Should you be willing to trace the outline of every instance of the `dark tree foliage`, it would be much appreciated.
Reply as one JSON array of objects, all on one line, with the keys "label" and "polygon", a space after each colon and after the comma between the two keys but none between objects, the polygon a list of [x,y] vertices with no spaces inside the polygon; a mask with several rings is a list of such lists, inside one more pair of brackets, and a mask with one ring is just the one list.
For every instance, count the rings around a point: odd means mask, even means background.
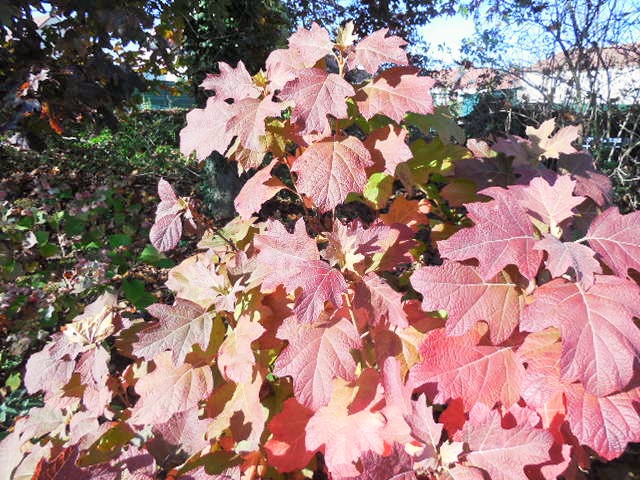
[{"label": "dark tree foliage", "polygon": [[185,75],[192,82],[199,101],[203,99],[202,92],[196,89],[207,73],[217,73],[217,64],[221,61],[234,65],[241,59],[252,75],[262,68],[269,52],[278,47],[286,45],[286,40],[292,27],[286,8],[280,0],[186,0],[181,8],[184,12],[185,23],[180,62],[188,68]]},{"label": "dark tree foliage", "polygon": [[0,93],[2,100],[2,131],[21,129],[31,140],[48,127],[60,133],[65,129],[65,122],[92,120],[115,124],[114,110],[125,104],[136,91],[144,89],[143,71],[158,73],[171,63],[171,39],[161,35],[166,29],[153,29],[154,19],[162,5],[145,0],[52,0],[46,3],[32,0],[13,0],[0,6]]}]

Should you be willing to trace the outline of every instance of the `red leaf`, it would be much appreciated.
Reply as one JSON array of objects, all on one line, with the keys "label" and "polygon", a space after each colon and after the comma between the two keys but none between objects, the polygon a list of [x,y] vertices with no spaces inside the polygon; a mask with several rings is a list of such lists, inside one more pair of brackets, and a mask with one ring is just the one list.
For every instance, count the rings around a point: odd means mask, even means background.
[{"label": "red leaf", "polygon": [[180,132],[180,149],[181,153],[188,156],[194,151],[198,160],[205,160],[214,150],[223,156],[236,133],[227,130],[227,123],[233,114],[232,106],[217,97],[210,97],[204,109],[193,109],[186,115],[187,125]]},{"label": "red leaf", "polygon": [[389,125],[372,132],[366,139],[364,143],[371,153],[375,171],[383,171],[391,175],[395,175],[395,170],[398,165],[412,158],[413,154],[406,141],[407,130]]},{"label": "red leaf", "polygon": [[293,379],[295,396],[301,404],[315,410],[328,403],[331,397],[332,381],[338,377],[348,380],[354,380],[356,364],[350,353],[350,349],[359,349],[362,345],[359,333],[350,321],[341,319],[332,324],[318,325],[299,324],[294,318],[287,318],[278,331],[278,338],[289,341],[289,345],[280,353],[275,364],[274,373],[281,377],[290,375]]},{"label": "red leaf", "polygon": [[290,272],[290,277],[286,286],[294,290],[300,288],[301,292],[297,295],[294,305],[293,310],[300,323],[313,323],[325,309],[325,302],[329,301],[338,308],[342,305],[342,295],[347,289],[347,283],[341,272],[322,260],[306,262],[296,273]]},{"label": "red leaf", "polygon": [[361,89],[356,97],[358,107],[361,114],[368,120],[377,114],[385,115],[398,123],[402,121],[407,113],[429,114],[434,112],[433,100],[429,91],[435,83],[434,79],[424,76],[418,76],[419,69],[412,67],[396,67],[384,71],[371,83]]},{"label": "red leaf", "polygon": [[522,318],[521,329],[528,331],[538,331],[550,326],[560,327],[563,344],[560,368],[564,382],[581,381],[589,392],[598,396],[603,396],[622,389],[627,386],[633,375],[633,364],[640,350],[640,331],[633,322],[633,317],[640,316],[640,288],[632,282],[612,276],[597,276],[594,285],[587,291],[581,286],[559,278],[535,290],[533,303],[527,306]]},{"label": "red leaf", "polygon": [[324,140],[313,144],[305,150],[303,154],[296,159],[291,170],[297,175],[296,186],[299,191],[309,196],[321,212],[326,212],[333,209],[339,204],[343,202],[350,192],[361,192],[367,181],[366,168],[372,165],[371,155],[361,141],[351,136],[340,141]]},{"label": "red leaf", "polygon": [[292,34],[288,41],[289,49],[292,50],[303,59],[303,63],[305,67],[312,67],[316,62],[332,52],[333,44],[330,39],[329,34],[326,29],[320,27],[317,23],[313,22],[310,29],[300,28]]},{"label": "red leaf", "polygon": [[166,215],[156,220],[152,226],[149,234],[149,238],[152,244],[158,251],[163,252],[173,249],[178,244],[182,234],[182,212]]},{"label": "red leaf", "polygon": [[461,335],[469,331],[480,320],[488,323],[492,344],[499,344],[509,338],[518,325],[520,315],[524,307],[524,299],[517,285],[504,275],[498,275],[490,281],[483,281],[475,267],[461,265],[455,262],[446,262],[442,265],[423,267],[415,271],[411,278],[411,285],[423,296],[422,307],[425,311],[447,310],[446,331],[448,335]]},{"label": "red leaf", "polygon": [[611,460],[621,455],[625,450],[627,443],[640,441],[640,393],[637,388],[628,392],[618,393],[604,397],[598,397],[591,394],[579,384],[566,385],[567,413],[567,418],[572,432],[581,443],[590,447],[606,460]]},{"label": "red leaf", "polygon": [[70,447],[63,450],[53,458],[49,460],[42,458],[37,465],[31,480],[89,480],[91,477],[88,472],[83,471],[75,465],[76,460],[78,456],[78,451],[77,447]]},{"label": "red leaf", "polygon": [[336,118],[347,118],[346,98],[355,95],[354,88],[339,75],[315,68],[301,71],[297,77],[286,84],[279,96],[282,100],[295,102],[295,106],[292,115],[292,120],[302,126],[301,134],[305,135],[315,132],[326,136],[330,134],[330,125],[326,115],[331,115]]},{"label": "red leaf", "polygon": [[245,98],[234,104],[230,107],[231,111],[231,115],[226,124],[226,129],[238,138],[238,140],[244,148],[254,151],[262,151],[262,145],[260,139],[266,132],[265,119],[272,117],[280,117],[282,110],[286,108],[286,104],[273,102],[270,97],[266,97],[261,100],[254,98]]},{"label": "red leaf", "polygon": [[[376,390],[377,375],[369,374],[365,371],[360,377],[357,384],[353,386],[341,379],[336,379],[333,384],[331,399],[328,405],[320,408],[307,423],[305,442],[308,450],[323,449],[325,456],[325,460],[328,469],[332,475],[341,476],[356,476],[360,473],[353,464],[365,453],[371,451],[379,455],[383,454],[385,447],[381,432],[385,425],[384,418],[380,413],[371,411],[379,399],[376,395],[372,396],[368,393]],[[360,399],[359,394],[364,391],[365,399]],[[357,402],[359,408],[353,408]]]},{"label": "red leaf", "polygon": [[527,424],[522,424],[510,429],[504,429],[501,425],[501,419],[499,413],[492,410],[487,417],[480,424],[467,423],[463,430],[464,441],[468,443],[471,452],[467,454],[467,462],[471,465],[485,470],[490,476],[492,480],[528,480],[524,470],[525,465],[535,465],[543,463],[550,459],[549,451],[553,444],[553,439],[550,433],[543,430],[534,428]]},{"label": "red leaf", "polygon": [[235,329],[228,331],[225,339],[220,347],[218,352],[217,363],[219,370],[225,379],[238,383],[247,383],[251,381],[255,359],[251,346],[252,342],[258,339],[266,330],[257,322],[252,321],[248,315],[241,315],[236,325]]},{"label": "red leaf", "polygon": [[277,194],[279,191],[288,188],[277,178],[272,176],[271,172],[274,166],[279,162],[275,158],[265,167],[254,174],[245,184],[234,200],[234,206],[241,217],[249,219],[253,214],[259,211],[263,204]]},{"label": "red leaf", "polygon": [[208,90],[214,90],[217,98],[221,100],[232,99],[237,102],[245,98],[256,98],[260,96],[260,91],[255,85],[243,62],[239,61],[235,69],[225,62],[218,62],[219,74],[208,74],[199,87]]},{"label": "red leaf", "polygon": [[281,284],[287,286],[290,282],[290,276],[295,273],[308,262],[321,259],[315,241],[307,235],[304,220],[300,218],[295,225],[294,233],[290,235],[280,221],[267,221],[264,233],[255,237],[254,244],[259,251],[256,257],[258,262],[268,271],[260,288],[264,291],[274,290]]},{"label": "red leaf", "polygon": [[135,387],[136,392],[140,397],[132,411],[131,422],[136,425],[162,423],[168,421],[172,415],[192,408],[202,400],[206,399],[213,389],[213,377],[210,366],[193,367],[189,364],[183,364],[174,368],[170,352],[164,352],[155,357],[154,362],[156,366],[155,370],[139,379]]},{"label": "red leaf", "polygon": [[313,415],[313,411],[300,404],[295,399],[291,398],[285,401],[281,412],[274,416],[267,426],[273,437],[265,443],[265,448],[270,465],[274,466],[279,472],[288,472],[304,468],[314,455],[314,451],[308,451],[305,443],[306,427],[309,420]]},{"label": "red leaf", "polygon": [[640,212],[633,212],[626,215],[621,215],[617,207],[611,207],[594,219],[587,233],[586,239],[593,250],[597,252],[608,266],[619,276],[628,277],[628,270],[633,269],[640,273]]},{"label": "red leaf", "polygon": [[435,403],[445,403],[450,399],[461,397],[467,411],[480,402],[491,408],[498,400],[507,408],[520,398],[520,387],[524,373],[524,369],[510,348],[477,345],[478,336],[474,331],[460,337],[447,337],[443,328],[429,332],[421,348],[423,361],[411,369],[408,382],[415,388],[424,387],[431,395]]},{"label": "red leaf", "polygon": [[536,251],[532,249],[537,239],[534,235],[534,231],[525,211],[514,201],[508,202],[503,196],[490,202],[466,204],[468,215],[475,224],[472,228],[462,229],[446,240],[437,242],[441,256],[454,260],[464,260],[472,258],[477,258],[479,262],[479,271],[482,278],[488,280],[494,277],[505,267],[511,264],[517,266],[519,270],[526,278],[531,279],[536,276],[542,257],[542,252]]},{"label": "red leaf", "polygon": [[561,222],[576,215],[572,209],[584,202],[586,197],[574,196],[573,192],[576,182],[567,175],[560,175],[553,184],[541,177],[534,177],[527,186],[521,185],[510,186],[507,190],[497,187],[489,188],[478,192],[496,198],[501,195],[506,195],[506,199],[517,199],[518,203],[533,216],[551,227],[551,233],[555,232]]},{"label": "red leaf", "polygon": [[574,272],[576,281],[583,284],[586,290],[594,283],[594,273],[602,274],[602,267],[595,257],[595,252],[588,247],[579,243],[573,242],[563,242],[552,236],[546,235],[544,239],[537,242],[533,248],[536,250],[544,250],[548,253],[548,258],[546,262],[546,267],[554,278],[560,277],[570,269]]},{"label": "red leaf", "polygon": [[200,306],[190,301],[178,298],[173,306],[161,304],[153,304],[147,308],[148,312],[160,321],[148,327],[138,334],[138,340],[133,346],[132,352],[135,356],[148,360],[152,360],[158,355],[166,350],[170,350],[174,365],[178,366],[183,363],[187,354],[191,352],[193,345],[199,345],[203,350],[207,350],[212,328],[212,314],[207,312]]},{"label": "red leaf", "polygon": [[356,44],[354,52],[350,54],[347,59],[349,68],[355,68],[360,67],[372,74],[375,74],[380,66],[386,63],[391,63],[399,65],[408,65],[407,53],[401,48],[408,43],[398,36],[393,36],[385,37],[389,29],[383,28],[366,37]]},{"label": "red leaf", "polygon": [[355,291],[354,307],[364,309],[368,314],[370,324],[374,325],[380,322],[382,318],[386,318],[391,325],[404,328],[409,326],[407,315],[403,308],[402,298],[403,294],[394,290],[379,276],[372,272],[367,274],[362,278],[362,282],[358,282],[354,287]]},{"label": "red leaf", "polygon": [[462,429],[467,420],[463,402],[461,398],[455,398],[450,401],[444,411],[440,415],[439,420],[443,425],[449,438],[453,438],[456,433]]}]

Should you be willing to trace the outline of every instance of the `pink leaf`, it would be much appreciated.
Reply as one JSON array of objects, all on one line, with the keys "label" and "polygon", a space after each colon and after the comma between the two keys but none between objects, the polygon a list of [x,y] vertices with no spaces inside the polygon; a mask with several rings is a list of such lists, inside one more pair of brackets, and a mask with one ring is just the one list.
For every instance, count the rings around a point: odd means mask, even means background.
[{"label": "pink leaf", "polygon": [[552,236],[546,235],[544,239],[537,242],[533,248],[536,250],[545,250],[548,255],[546,266],[553,277],[560,277],[570,269],[572,269],[575,275],[576,281],[582,283],[587,290],[594,283],[594,273],[602,274],[602,267],[595,257],[595,252],[586,246],[575,242],[563,242]]},{"label": "pink leaf", "polygon": [[409,326],[407,315],[403,308],[402,293],[396,291],[392,288],[379,276],[372,272],[367,274],[363,277],[362,281],[355,285],[355,293],[354,306],[365,310],[368,314],[370,323],[375,324],[379,323],[381,318],[386,318],[391,325],[404,328]]},{"label": "pink leaf", "polygon": [[281,353],[276,360],[274,373],[279,376],[292,376],[294,385],[294,393],[300,403],[314,410],[328,403],[331,396],[332,384],[333,379],[338,377],[348,380],[354,380],[356,366],[349,349],[359,349],[362,345],[358,330],[348,321],[343,318],[332,324],[318,325],[300,324],[291,316],[284,321],[278,332],[278,337],[290,343]]},{"label": "pink leaf", "polygon": [[154,425],[153,430],[155,436],[150,442],[149,447],[155,456],[158,449],[164,452],[170,453],[174,448],[179,447],[192,456],[209,445],[209,443],[205,438],[210,419],[199,419],[199,407],[194,407],[190,409],[173,415],[169,420],[163,423]]},{"label": "pink leaf", "polygon": [[561,155],[558,164],[558,170],[567,171],[577,181],[575,192],[578,195],[582,195],[591,198],[598,206],[603,207],[611,203],[613,199],[613,192],[611,180],[608,176],[597,172],[595,164],[593,159],[589,153],[582,151],[574,154],[566,155]]},{"label": "pink leaf", "polygon": [[617,207],[611,207],[595,218],[587,233],[586,239],[591,247],[601,256],[603,260],[618,276],[629,277],[628,270],[633,269],[640,273],[640,212],[633,212],[626,215],[621,215]]},{"label": "pink leaf", "polygon": [[367,181],[366,168],[372,165],[370,153],[357,137],[347,137],[340,141],[326,140],[315,143],[306,149],[302,155],[295,160],[292,170],[297,175],[296,186],[299,191],[309,196],[322,213],[331,210],[344,201],[347,195],[352,192],[361,192]]},{"label": "pink leaf", "polygon": [[225,153],[235,134],[227,129],[226,124],[233,114],[232,106],[217,97],[210,97],[204,109],[194,109],[186,115],[187,125],[180,132],[180,149],[181,153],[188,156],[195,150],[197,160],[203,160],[216,150],[221,156]]},{"label": "pink leaf", "polygon": [[441,256],[454,260],[464,260],[472,258],[477,258],[479,262],[479,271],[482,278],[488,280],[494,277],[507,265],[515,265],[526,278],[531,279],[536,276],[542,257],[542,252],[532,250],[537,239],[534,235],[534,231],[525,211],[515,202],[508,202],[503,196],[487,203],[475,203],[467,204],[468,215],[475,224],[472,228],[462,229],[446,240],[437,242]]},{"label": "pink leaf", "polygon": [[510,429],[504,429],[501,425],[501,419],[498,412],[492,410],[482,423],[475,424],[468,422],[463,430],[463,438],[468,444],[471,451],[467,456],[467,462],[471,465],[485,470],[490,476],[492,480],[528,480],[524,470],[525,465],[536,465],[544,463],[550,459],[549,451],[553,444],[553,439],[550,433],[543,430],[534,428],[527,424],[522,424]]},{"label": "pink leaf", "polygon": [[461,397],[467,411],[480,402],[490,407],[499,401],[507,408],[519,399],[521,382],[524,375],[524,369],[510,348],[477,345],[478,335],[472,332],[460,337],[447,337],[443,329],[430,331],[420,349],[423,361],[411,369],[408,382],[415,388],[424,387],[431,394],[435,403],[445,403],[450,399]]},{"label": "pink leaf", "polygon": [[169,182],[161,178],[158,183],[158,194],[162,202],[166,202],[167,206],[171,206],[179,200]]},{"label": "pink leaf", "polygon": [[447,310],[448,314],[446,325],[447,335],[461,335],[467,332],[480,320],[488,323],[492,343],[499,344],[509,338],[518,325],[520,315],[524,307],[524,299],[518,286],[502,273],[489,281],[482,280],[475,267],[461,265],[455,262],[446,262],[442,265],[423,267],[415,271],[411,278],[412,286],[423,296],[422,307],[425,311]]},{"label": "pink leaf", "polygon": [[294,233],[290,234],[280,222],[274,221],[268,221],[264,233],[255,237],[254,244],[258,250],[257,261],[266,268],[268,272],[262,284],[263,291],[275,289],[281,284],[286,286],[290,284],[291,275],[295,273],[310,261],[320,260],[320,256],[315,240],[308,236],[303,218],[296,221]]},{"label": "pink leaf", "polygon": [[132,411],[131,422],[136,425],[162,423],[168,421],[172,415],[191,409],[201,401],[206,399],[213,390],[213,377],[210,366],[194,367],[189,364],[182,364],[176,368],[173,364],[170,352],[164,352],[155,357],[154,361],[156,368],[150,373],[139,379],[135,387],[136,392],[140,397]]},{"label": "pink leaf", "polygon": [[214,90],[217,98],[221,100],[232,99],[237,102],[245,98],[257,98],[260,94],[259,89],[254,85],[251,77],[242,61],[239,61],[235,69],[225,62],[218,62],[220,74],[208,74],[199,86],[206,90]]},{"label": "pink leaf", "polygon": [[286,108],[285,104],[273,102],[270,97],[266,97],[261,100],[254,98],[245,98],[236,103],[231,106],[231,115],[226,124],[226,129],[238,138],[238,140],[244,148],[255,151],[262,151],[262,145],[259,138],[266,134],[265,119],[272,117],[279,117],[282,110]]},{"label": "pink leaf", "polygon": [[26,388],[29,393],[33,394],[39,391],[44,391],[48,396],[56,393],[71,379],[75,366],[75,358],[85,348],[82,344],[69,341],[68,337],[62,334],[55,334],[50,341],[41,351],[31,355],[27,361],[24,382]]},{"label": "pink leaf", "polygon": [[132,352],[135,356],[148,360],[152,360],[158,355],[166,350],[170,350],[174,365],[178,366],[183,363],[187,354],[191,352],[193,345],[199,345],[203,350],[207,349],[212,328],[212,314],[207,312],[200,306],[190,301],[178,298],[173,306],[161,304],[153,304],[147,308],[148,312],[160,321],[141,331],[138,335],[138,340],[133,346]]},{"label": "pink leaf", "polygon": [[419,70],[413,67],[396,67],[384,71],[371,83],[361,89],[356,97],[358,107],[361,114],[368,120],[378,114],[385,115],[398,123],[402,121],[407,113],[429,114],[434,112],[433,101],[430,90],[436,82],[432,78],[418,75]]},{"label": "pink leaf", "polygon": [[178,213],[166,215],[156,220],[152,226],[149,235],[150,240],[152,244],[158,251],[163,252],[173,249],[179,242],[182,235],[182,216],[183,212],[178,212]]},{"label": "pink leaf", "polygon": [[371,411],[378,399],[367,395],[358,408],[354,408],[354,404],[358,399],[357,393],[375,391],[377,379],[376,375],[368,374],[366,370],[359,378],[355,388],[340,378],[334,381],[331,398],[328,405],[320,408],[307,423],[305,442],[308,449],[313,450],[320,449],[324,451],[326,464],[332,475],[345,476],[355,476],[360,473],[355,467],[354,463],[365,453],[371,451],[379,455],[384,452],[385,446],[381,433],[385,424],[383,416],[379,412]]},{"label": "pink leaf", "polygon": [[362,67],[371,74],[375,74],[380,66],[386,63],[391,63],[399,65],[408,65],[407,53],[401,48],[408,43],[398,36],[392,36],[386,37],[388,30],[386,27],[375,32],[358,42],[353,53],[349,55],[347,61],[350,68]]},{"label": "pink leaf", "polygon": [[576,182],[567,175],[560,175],[553,184],[541,177],[536,177],[531,180],[528,186],[518,185],[511,186],[506,190],[496,187],[483,190],[479,193],[491,196],[496,198],[500,195],[508,195],[504,198],[517,199],[518,203],[533,216],[552,228],[552,233],[561,222],[576,215],[572,209],[584,202],[586,197],[574,196],[573,192]]},{"label": "pink leaf", "polygon": [[291,276],[286,286],[294,290],[300,288],[301,292],[297,295],[293,310],[300,323],[313,323],[325,309],[325,302],[329,301],[336,307],[340,307],[342,303],[342,294],[347,290],[347,283],[342,273],[322,260],[306,262],[296,273],[290,272]]},{"label": "pink leaf", "polygon": [[640,406],[640,395],[638,389],[627,392],[618,393],[604,397],[598,397],[591,394],[579,384],[566,385],[567,413],[567,418],[572,432],[581,443],[590,447],[606,460],[611,460],[621,455],[625,450],[627,443],[640,441],[640,417],[638,413]]},{"label": "pink leaf", "polygon": [[234,205],[238,213],[244,218],[250,219],[251,215],[259,211],[263,204],[274,196],[280,191],[287,188],[278,178],[272,176],[271,172],[274,166],[279,162],[275,158],[265,167],[254,174],[245,184],[234,200]]},{"label": "pink leaf", "polygon": [[304,70],[293,80],[286,84],[279,96],[283,101],[291,101],[295,103],[291,119],[302,126],[301,134],[306,135],[314,132],[324,134],[330,133],[330,125],[326,115],[331,115],[336,118],[347,118],[346,98],[355,95],[353,87],[337,74],[326,72],[315,67],[314,69]]},{"label": "pink leaf", "polygon": [[411,150],[406,142],[407,130],[389,125],[374,131],[367,137],[364,143],[371,153],[375,171],[383,171],[391,175],[395,175],[395,169],[401,163],[405,162],[413,157]]},{"label": "pink leaf", "polygon": [[252,321],[248,315],[241,315],[236,325],[235,329],[229,331],[218,352],[217,363],[219,370],[225,379],[238,383],[247,383],[251,381],[255,357],[250,345],[266,331],[258,322]]},{"label": "pink leaf", "polygon": [[640,317],[640,288],[634,283],[617,277],[600,275],[595,277],[595,283],[587,291],[579,284],[571,283],[563,279],[557,279],[538,288],[533,295],[534,302],[526,307],[520,327],[527,331],[538,331],[551,326],[559,326],[563,342],[563,348],[560,366],[563,380],[567,383],[580,380],[589,392],[598,396],[603,396],[622,389],[630,382],[634,372],[633,366],[640,349],[640,331],[633,322],[633,317]]}]

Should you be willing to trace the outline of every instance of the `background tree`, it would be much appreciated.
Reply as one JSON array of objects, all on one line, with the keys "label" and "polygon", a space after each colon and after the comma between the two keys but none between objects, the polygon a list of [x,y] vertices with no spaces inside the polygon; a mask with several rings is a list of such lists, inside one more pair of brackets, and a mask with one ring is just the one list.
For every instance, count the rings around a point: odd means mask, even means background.
[{"label": "background tree", "polygon": [[432,18],[445,14],[451,14],[455,12],[457,2],[453,0],[354,0],[347,2],[332,0],[286,0],[287,6],[291,17],[307,28],[314,22],[326,27],[330,30],[347,21],[352,20],[356,26],[358,35],[365,36],[382,28],[388,28],[390,34],[399,36],[407,40],[410,45],[414,63],[425,64],[427,60],[426,53],[428,46],[421,34],[419,27],[426,25]]},{"label": "background tree", "polygon": [[491,67],[505,74],[517,77],[533,94],[529,104],[514,105],[503,101],[500,107],[509,120],[502,123],[506,130],[523,130],[523,124],[537,124],[541,119],[557,116],[561,122],[582,125],[583,134],[600,166],[618,178],[619,184],[637,189],[640,148],[640,84],[638,80],[640,69],[640,3],[624,0],[502,0],[485,2],[474,6],[477,33],[467,41],[464,51],[475,64]]},{"label": "background tree", "polygon": [[218,73],[217,63],[221,61],[234,65],[241,59],[249,71],[253,74],[263,67],[268,54],[272,50],[286,44],[286,40],[293,27],[285,5],[279,0],[185,0],[175,8],[184,19],[184,35],[179,63],[186,68],[185,76],[190,80],[200,104],[204,97],[198,87],[207,73]]},{"label": "background tree", "polygon": [[90,2],[79,0],[53,0],[46,3],[30,0],[20,0],[7,3],[3,2],[0,13],[0,94],[3,98],[2,111],[3,130],[22,128],[32,140],[47,124],[55,131],[62,132],[65,121],[95,120],[115,124],[114,110],[124,105],[136,91],[144,89],[143,73],[161,73],[172,66],[174,42],[166,33],[169,29],[154,29],[154,20],[164,8],[163,4],[147,0],[98,0]]}]

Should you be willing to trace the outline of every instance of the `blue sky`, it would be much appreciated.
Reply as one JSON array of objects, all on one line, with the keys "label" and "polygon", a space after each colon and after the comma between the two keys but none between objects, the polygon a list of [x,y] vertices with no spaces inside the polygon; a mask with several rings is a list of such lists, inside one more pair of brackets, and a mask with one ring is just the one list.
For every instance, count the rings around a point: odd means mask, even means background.
[{"label": "blue sky", "polygon": [[430,45],[429,56],[435,60],[443,63],[448,66],[461,59],[460,50],[463,39],[473,34],[475,30],[474,23],[472,18],[466,18],[459,14],[451,17],[439,17],[435,19],[427,25],[420,28],[423,37]]}]

